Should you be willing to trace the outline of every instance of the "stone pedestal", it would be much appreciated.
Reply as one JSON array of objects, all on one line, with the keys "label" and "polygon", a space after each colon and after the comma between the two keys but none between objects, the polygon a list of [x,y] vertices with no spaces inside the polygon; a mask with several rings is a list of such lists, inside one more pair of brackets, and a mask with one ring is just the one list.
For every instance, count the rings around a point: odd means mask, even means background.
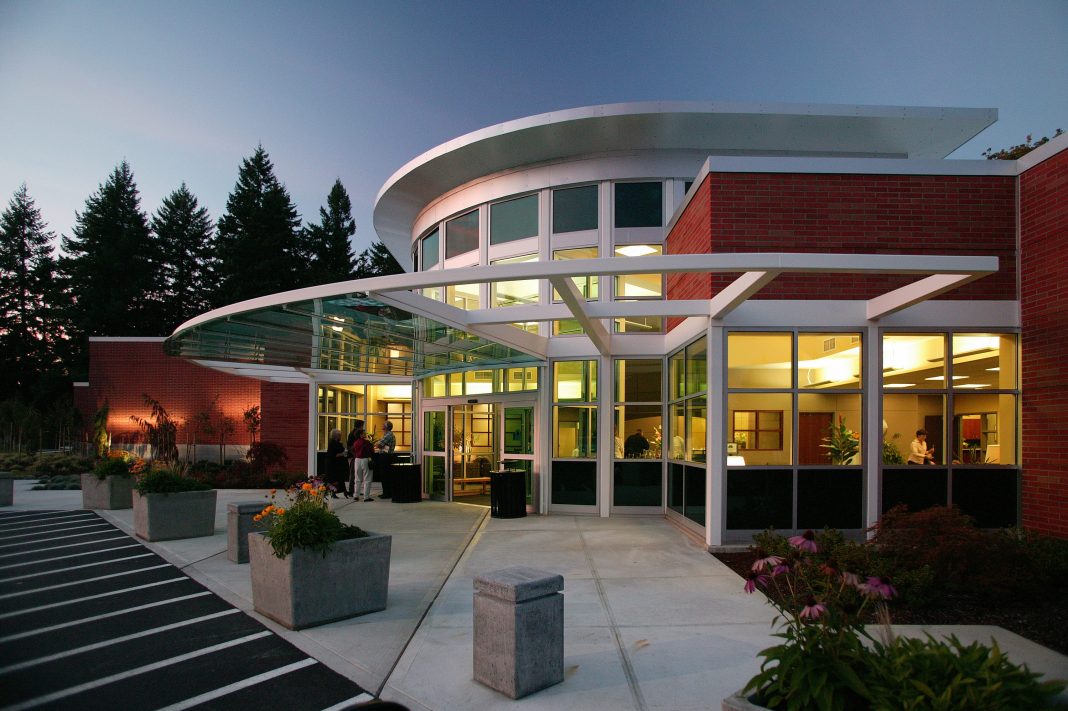
[{"label": "stone pedestal", "polygon": [[155,541],[210,536],[214,534],[215,513],[217,497],[217,490],[140,494],[135,489],[133,496],[134,528],[137,536],[148,541]]},{"label": "stone pedestal", "polygon": [[231,562],[242,564],[249,562],[248,533],[265,530],[262,521],[258,522],[253,520],[254,516],[260,513],[267,504],[263,501],[228,502],[227,513],[228,558]]},{"label": "stone pedestal", "polygon": [[132,495],[135,481],[133,476],[110,476],[100,479],[93,473],[83,473],[81,477],[82,495],[82,508],[87,509],[94,509],[115,510],[132,508]]},{"label": "stone pedestal", "polygon": [[520,698],[563,681],[564,677],[563,664],[563,576],[521,566],[505,569],[475,578],[473,666],[475,680],[514,699]]},{"label": "stone pedestal", "polygon": [[9,506],[13,505],[13,478],[12,474],[5,472],[0,472],[0,506]]}]

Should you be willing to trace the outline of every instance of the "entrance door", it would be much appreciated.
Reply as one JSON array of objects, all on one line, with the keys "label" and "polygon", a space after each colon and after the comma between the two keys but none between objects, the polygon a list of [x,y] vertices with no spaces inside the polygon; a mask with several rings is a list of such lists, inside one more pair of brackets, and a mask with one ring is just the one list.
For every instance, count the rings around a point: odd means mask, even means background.
[{"label": "entrance door", "polygon": [[423,409],[422,468],[424,490],[430,498],[444,501],[449,500],[449,495],[447,468],[448,452],[446,448],[447,436],[447,413],[444,406],[436,407],[427,407]]},{"label": "entrance door", "polygon": [[799,412],[798,417],[798,465],[825,465],[830,463],[829,450],[822,447],[833,423],[834,417],[833,413],[827,412]]},{"label": "entrance door", "polygon": [[508,403],[501,406],[502,412],[501,440],[502,466],[506,469],[518,469],[525,472],[526,480],[526,504],[533,505],[534,471],[534,403]]},{"label": "entrance door", "polygon": [[454,501],[489,506],[489,472],[500,463],[500,429],[498,425],[498,405],[494,403],[476,403],[450,406],[452,428],[451,433],[451,475],[452,480],[451,493]]}]

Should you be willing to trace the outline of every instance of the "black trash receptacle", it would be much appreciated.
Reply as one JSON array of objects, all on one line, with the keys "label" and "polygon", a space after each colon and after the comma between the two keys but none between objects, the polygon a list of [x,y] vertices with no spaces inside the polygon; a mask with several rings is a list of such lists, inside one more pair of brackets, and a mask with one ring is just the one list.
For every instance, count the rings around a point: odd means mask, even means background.
[{"label": "black trash receptacle", "polygon": [[489,471],[491,489],[490,493],[491,509],[491,516],[495,518],[517,518],[526,516],[526,473],[522,470]]},{"label": "black trash receptacle", "polygon": [[421,483],[421,465],[416,463],[399,464],[395,463],[391,466],[392,486],[392,503],[407,503],[418,502],[422,500]]}]

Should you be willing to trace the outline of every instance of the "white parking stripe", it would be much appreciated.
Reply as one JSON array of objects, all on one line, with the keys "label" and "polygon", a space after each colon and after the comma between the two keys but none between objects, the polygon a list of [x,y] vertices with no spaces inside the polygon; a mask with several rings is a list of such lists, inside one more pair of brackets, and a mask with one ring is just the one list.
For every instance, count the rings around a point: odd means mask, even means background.
[{"label": "white parking stripe", "polygon": [[64,689],[24,701],[20,703],[6,707],[5,711],[21,711],[71,696],[119,681],[177,664],[192,659],[246,643],[273,634],[269,631],[265,631],[222,643],[143,666]]},{"label": "white parking stripe", "polygon": [[0,549],[12,548],[21,546],[32,545],[42,542],[68,539],[73,538],[81,538],[91,536],[99,536],[111,534],[115,531],[113,530],[104,530],[86,533],[77,534],[73,534],[65,536],[60,536],[38,540],[26,541],[14,544],[0,545]]},{"label": "white parking stripe", "polygon": [[172,630],[240,612],[240,610],[235,608],[226,610],[134,633],[37,658],[0,668],[0,674],[12,672],[82,653],[95,650],[136,639]]},{"label": "white parking stripe", "polygon": [[197,593],[176,597],[88,617],[31,630],[0,637],[0,644],[42,634],[53,632],[62,629],[153,608],[185,601],[192,599],[211,595],[211,591],[202,591]]},{"label": "white parking stripe", "polygon": [[[42,563],[51,562],[73,558],[95,555],[135,547],[144,547],[135,542],[131,544],[93,551],[87,551],[31,561],[9,564],[0,566],[0,570],[6,570],[14,568],[36,565]],[[10,579],[5,576],[0,581]],[[129,540],[126,536],[122,537]]]},{"label": "white parking stripe", "polygon": [[[52,523],[45,523],[43,524],[30,525],[10,524],[0,524],[0,526],[6,527],[15,527],[14,530],[19,531],[41,528],[53,528],[56,526]],[[71,523],[76,523],[88,519],[94,518],[94,516],[90,515],[89,516],[67,517],[67,519],[74,518],[78,520],[73,521],[66,519],[62,525],[68,525]],[[5,531],[1,533],[7,533]]]},{"label": "white parking stripe", "polygon": [[[94,518],[95,514],[89,512],[50,517],[46,518],[30,518],[8,523],[0,523],[0,528],[6,528],[22,526],[27,523],[35,524],[39,522],[50,522],[45,525],[51,525],[51,522],[73,519],[79,519]],[[0,520],[7,521],[5,518]]]},{"label": "white parking stripe", "polygon": [[17,576],[4,577],[3,582],[8,582],[16,580],[20,580],[48,575],[64,572],[120,562],[140,558],[153,556],[153,553],[145,553],[132,556],[129,556],[73,566]]},{"label": "white parking stripe", "polygon": [[72,544],[66,544],[58,546],[52,546],[45,549],[40,549],[28,551],[23,551],[12,553],[0,554],[0,558],[5,558],[21,556],[36,553],[49,552],[61,549],[91,545],[97,543],[129,538],[124,533],[114,537]]},{"label": "white parking stripe", "polygon": [[314,659],[309,658],[239,681],[162,708],[156,711],[182,711],[240,690],[288,673],[313,665],[318,662]]},{"label": "white parking stripe", "polygon": [[189,580],[189,578],[183,577],[171,579],[151,583],[83,597],[24,609],[6,613],[0,614],[0,619],[4,619],[48,609],[64,606],[124,593],[158,586],[167,584]]},{"label": "white parking stripe", "polygon": [[0,521],[24,521],[36,517],[46,521],[50,518],[58,518],[73,515],[90,515],[94,512],[85,510],[76,511],[60,510],[41,510],[39,511],[32,511],[14,512],[0,516]]},{"label": "white parking stripe", "polygon": [[[88,528],[105,527],[111,527],[108,523],[101,521],[102,522],[66,528],[53,529],[52,533],[57,533]],[[40,537],[44,532],[37,532],[39,533],[20,534],[9,536],[4,536],[2,540],[9,540],[19,538],[24,538],[34,536]],[[46,537],[44,538],[39,538],[39,540],[50,540]]]},{"label": "white parking stripe", "polygon": [[374,697],[370,694],[365,692],[357,696],[341,702],[322,710],[325,711],[340,711],[358,703],[362,703],[374,700]]},{"label": "white parking stripe", "polygon": [[4,594],[0,594],[0,600],[62,588],[87,583],[118,577],[135,574],[147,571],[171,567],[170,563],[163,563],[163,564],[116,573],[85,579],[79,580],[27,590]]}]

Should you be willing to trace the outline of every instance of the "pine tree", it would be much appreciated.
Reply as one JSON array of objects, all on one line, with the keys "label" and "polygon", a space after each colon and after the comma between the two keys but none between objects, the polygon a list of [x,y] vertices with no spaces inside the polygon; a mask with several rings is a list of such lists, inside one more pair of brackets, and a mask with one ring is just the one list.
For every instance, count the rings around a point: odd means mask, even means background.
[{"label": "pine tree", "polygon": [[161,257],[151,236],[146,215],[140,208],[140,198],[129,163],[122,161],[98,190],[87,199],[84,212],[77,214],[72,237],[62,239],[63,256],[59,261],[72,301],[72,325],[78,335],[132,336],[158,336],[167,334],[160,320],[162,285],[160,274]]},{"label": "pine tree", "polygon": [[57,323],[55,307],[56,287],[52,240],[55,233],[50,233],[24,183],[15,193],[7,208],[0,216],[0,399],[14,395],[31,401],[36,395],[35,389],[47,374],[58,369],[57,347],[64,335]]},{"label": "pine tree", "polygon": [[214,254],[212,248],[213,225],[206,208],[199,206],[198,201],[183,182],[179,188],[166,197],[152,219],[151,224],[162,260],[161,265],[164,293],[162,308],[162,321],[167,333],[194,316],[209,309],[211,305],[209,298],[213,277]]},{"label": "pine tree", "polygon": [[372,277],[403,273],[403,268],[381,241],[374,241],[371,246],[362,252],[357,260],[355,269],[354,278],[360,279]]},{"label": "pine tree", "polygon": [[307,256],[309,268],[303,284],[308,285],[324,284],[351,279],[354,271],[354,256],[350,241],[356,230],[350,199],[339,178],[334,184],[328,196],[327,207],[320,207],[320,225],[309,224],[303,232],[303,248]]},{"label": "pine tree", "polygon": [[251,158],[243,160],[234,190],[228,198],[226,214],[219,219],[215,242],[216,254],[219,260],[216,269],[216,288],[213,294],[213,305],[218,306],[298,287],[298,277],[304,270],[299,240],[300,217],[285,187],[276,178],[268,154],[260,145]]}]

